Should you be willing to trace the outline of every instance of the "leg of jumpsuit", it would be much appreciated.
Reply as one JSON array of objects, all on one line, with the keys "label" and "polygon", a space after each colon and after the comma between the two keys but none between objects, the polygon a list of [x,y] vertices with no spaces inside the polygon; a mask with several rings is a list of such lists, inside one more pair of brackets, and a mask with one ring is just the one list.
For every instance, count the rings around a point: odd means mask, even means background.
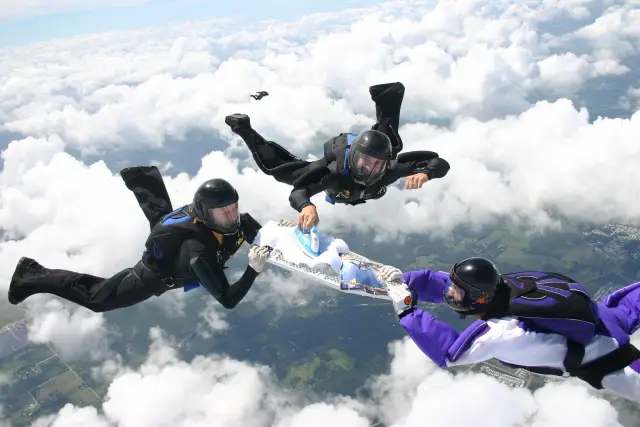
[{"label": "leg of jumpsuit", "polygon": [[[618,328],[625,334],[631,335],[640,329],[640,281],[620,289],[606,296],[601,303],[598,303],[601,317],[607,317],[606,322],[610,328]],[[628,399],[640,402],[640,360],[636,360],[629,366],[623,370],[609,375],[604,378],[602,382],[603,386],[617,394]],[[640,348],[640,342],[636,341],[631,343]]]},{"label": "leg of jumpsuit", "polygon": [[631,335],[640,328],[640,281],[615,291],[604,298],[602,304],[608,308],[607,314],[615,317],[616,323],[624,333]]},{"label": "leg of jumpsuit", "polygon": [[125,269],[109,278],[105,278],[61,269],[49,269],[42,266],[34,260],[25,257],[19,261],[11,281],[9,292],[9,301],[13,304],[18,304],[31,295],[45,293],[52,294],[82,306],[96,312],[103,312],[134,305],[147,299],[154,295],[153,291],[144,285],[131,268]]},{"label": "leg of jumpsuit", "polygon": [[369,90],[371,97],[375,104],[376,108],[376,124],[371,128],[386,134],[390,139],[393,147],[392,158],[395,159],[403,147],[403,143],[398,133],[399,125],[400,112],[405,90],[404,84],[398,82],[393,83],[388,83],[371,86]]},{"label": "leg of jumpsuit", "polygon": [[[105,278],[61,269],[47,269],[31,258],[22,258],[19,262],[12,278],[9,291],[9,299],[12,304],[18,304],[33,294],[48,293],[68,300],[96,312],[102,312],[134,305],[147,299],[156,294],[135,274],[131,268],[125,269],[109,278]],[[149,223],[151,228],[165,215],[173,211],[167,191],[159,171],[156,167],[144,167],[124,168],[120,173],[126,185],[134,194]]]},{"label": "leg of jumpsuit", "polygon": [[138,167],[125,168],[119,172],[126,185],[134,194],[145,216],[149,222],[151,229],[165,215],[173,211],[172,205],[165,185],[161,175],[157,167],[153,166],[142,166]]},{"label": "leg of jumpsuit", "polygon": [[241,137],[251,152],[256,163],[263,173],[271,176],[278,181],[292,186],[296,179],[304,172],[304,168],[310,164],[310,162],[302,160],[289,152],[278,144],[272,141],[268,141],[252,128],[243,126],[232,128],[232,131]]}]

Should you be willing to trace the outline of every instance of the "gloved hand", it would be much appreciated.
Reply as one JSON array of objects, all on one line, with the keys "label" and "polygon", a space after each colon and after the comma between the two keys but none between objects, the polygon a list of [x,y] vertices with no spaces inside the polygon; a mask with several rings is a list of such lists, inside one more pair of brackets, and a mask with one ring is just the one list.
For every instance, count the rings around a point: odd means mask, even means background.
[{"label": "gloved hand", "polygon": [[263,271],[265,264],[270,252],[269,248],[266,246],[252,246],[249,252],[248,256],[249,262],[249,266],[253,269],[258,273],[260,273]]},{"label": "gloved hand", "polygon": [[376,276],[377,280],[383,283],[388,281],[395,282],[402,282],[403,280],[402,272],[397,268],[389,265],[385,265],[380,268]]},{"label": "gloved hand", "polygon": [[385,286],[388,294],[392,300],[393,305],[397,315],[400,317],[413,309],[417,303],[417,299],[414,292],[408,288],[406,284],[402,282],[393,282],[391,283],[386,283]]},{"label": "gloved hand", "polygon": [[297,225],[291,221],[287,220],[281,219],[278,224],[278,226],[285,227],[294,227]]},{"label": "gloved hand", "polygon": [[385,265],[380,268],[376,276],[379,281],[384,284],[385,288],[393,303],[397,315],[400,316],[412,310],[415,306],[417,302],[417,297],[414,291],[408,288],[403,279],[402,271],[395,267],[389,265]]}]

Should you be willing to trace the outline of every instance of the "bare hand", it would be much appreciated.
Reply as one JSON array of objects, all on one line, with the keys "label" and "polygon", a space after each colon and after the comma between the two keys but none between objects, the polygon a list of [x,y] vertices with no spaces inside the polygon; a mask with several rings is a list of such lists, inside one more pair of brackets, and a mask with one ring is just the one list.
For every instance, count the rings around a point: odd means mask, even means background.
[{"label": "bare hand", "polygon": [[407,177],[405,184],[405,189],[418,189],[422,187],[429,179],[427,174],[423,173],[418,173]]},{"label": "bare hand", "polygon": [[302,209],[297,218],[297,224],[300,229],[310,230],[313,226],[318,224],[319,220],[316,209],[315,205],[309,205]]}]

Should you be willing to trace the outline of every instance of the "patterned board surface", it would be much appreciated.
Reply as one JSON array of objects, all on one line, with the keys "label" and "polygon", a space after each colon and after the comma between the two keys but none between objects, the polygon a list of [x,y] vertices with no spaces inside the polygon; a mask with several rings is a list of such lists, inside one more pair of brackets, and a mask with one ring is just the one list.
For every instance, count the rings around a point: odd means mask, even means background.
[{"label": "patterned board surface", "polygon": [[324,264],[315,268],[311,268],[305,264],[292,262],[284,258],[283,254],[278,249],[273,249],[268,259],[269,263],[294,273],[302,275],[319,283],[341,292],[389,300],[384,284],[378,281],[375,276],[378,270],[382,265],[354,252],[342,255],[342,267],[339,274],[328,265]]}]

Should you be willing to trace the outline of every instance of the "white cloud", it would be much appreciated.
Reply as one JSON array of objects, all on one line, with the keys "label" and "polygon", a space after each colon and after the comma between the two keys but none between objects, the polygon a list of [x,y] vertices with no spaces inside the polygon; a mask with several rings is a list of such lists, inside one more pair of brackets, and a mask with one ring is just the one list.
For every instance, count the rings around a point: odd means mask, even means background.
[{"label": "white cloud", "polygon": [[275,267],[271,267],[270,269],[266,270],[255,286],[247,297],[247,301],[251,301],[255,304],[262,307],[266,307],[274,311],[274,315],[282,314],[285,310],[289,309],[293,306],[299,306],[306,305],[316,297],[325,287],[321,287],[316,283],[294,276]]},{"label": "white cloud", "polygon": [[636,56],[640,47],[640,10],[637,1],[628,1],[624,6],[617,5],[609,8],[591,24],[577,30],[569,39],[582,39],[587,41],[595,47],[594,55],[599,58],[607,58],[616,60],[631,56]]},{"label": "white cloud", "polygon": [[206,308],[200,314],[200,316],[204,322],[203,324],[199,324],[198,332],[204,339],[210,339],[216,332],[228,330],[230,326],[226,319],[226,314],[217,302],[211,298],[207,301]]},{"label": "white cloud", "polygon": [[155,328],[151,333],[152,343],[148,359],[138,370],[127,370],[112,381],[99,415],[91,408],[78,408],[68,405],[54,417],[47,417],[34,425],[41,427],[63,427],[80,425],[88,427],[119,427],[206,426],[214,424],[222,427],[240,425],[251,427],[295,427],[331,425],[349,427],[371,426],[373,417],[377,417],[388,425],[397,427],[419,425],[428,420],[431,427],[460,427],[472,424],[479,427],[557,427],[575,424],[584,427],[618,427],[617,414],[607,401],[590,395],[585,386],[570,383],[550,384],[533,393],[523,389],[512,389],[487,376],[474,374],[453,375],[437,368],[408,340],[393,342],[394,356],[389,374],[374,381],[379,393],[370,400],[357,400],[339,397],[318,401],[314,397],[281,389],[277,385],[269,368],[214,355],[206,357],[198,356],[189,363],[179,360],[174,350],[166,346],[161,332]]},{"label": "white cloud", "polygon": [[44,344],[51,343],[62,360],[67,360],[87,359],[100,360],[108,356],[108,346],[106,326],[103,316],[95,314],[83,309],[64,307],[58,300],[38,298],[42,304],[38,304],[38,313],[33,322],[29,326],[29,339],[35,343]]},{"label": "white cloud", "polygon": [[579,56],[570,52],[560,55],[553,55],[539,62],[540,79],[544,82],[544,86],[549,88],[558,93],[570,93],[576,90],[586,81],[597,77],[601,75],[619,75],[628,72],[629,68],[623,66],[612,60],[590,61],[583,56]]},{"label": "white cloud", "polygon": [[[162,31],[149,30],[72,39],[0,50],[2,78],[0,112],[4,129],[38,137],[59,135],[69,144],[87,153],[136,145],[161,146],[168,135],[179,139],[193,127],[230,136],[223,119],[226,114],[239,111],[250,113],[257,128],[298,151],[315,148],[315,134],[339,132],[368,125],[373,110],[365,87],[378,82],[400,80],[408,87],[403,112],[405,120],[448,119],[463,114],[485,119],[523,111],[530,105],[526,98],[532,90],[568,95],[589,80],[599,76],[615,76],[627,71],[613,58],[571,54],[570,40],[592,36],[595,30],[586,27],[581,33],[552,36],[536,32],[537,25],[557,17],[551,12],[597,7],[596,3],[546,2],[541,8],[531,9],[525,1],[496,4],[489,8],[480,0],[465,0],[454,3],[394,2],[372,8],[306,17],[294,23],[281,23],[238,31],[211,23],[172,27]],[[597,26],[597,35],[609,35],[622,43],[634,43],[635,12],[629,2],[606,13],[621,15],[619,26]],[[253,91],[267,88],[272,95],[257,103],[247,96]],[[336,58],[335,51],[339,51],[346,61]]]}]

